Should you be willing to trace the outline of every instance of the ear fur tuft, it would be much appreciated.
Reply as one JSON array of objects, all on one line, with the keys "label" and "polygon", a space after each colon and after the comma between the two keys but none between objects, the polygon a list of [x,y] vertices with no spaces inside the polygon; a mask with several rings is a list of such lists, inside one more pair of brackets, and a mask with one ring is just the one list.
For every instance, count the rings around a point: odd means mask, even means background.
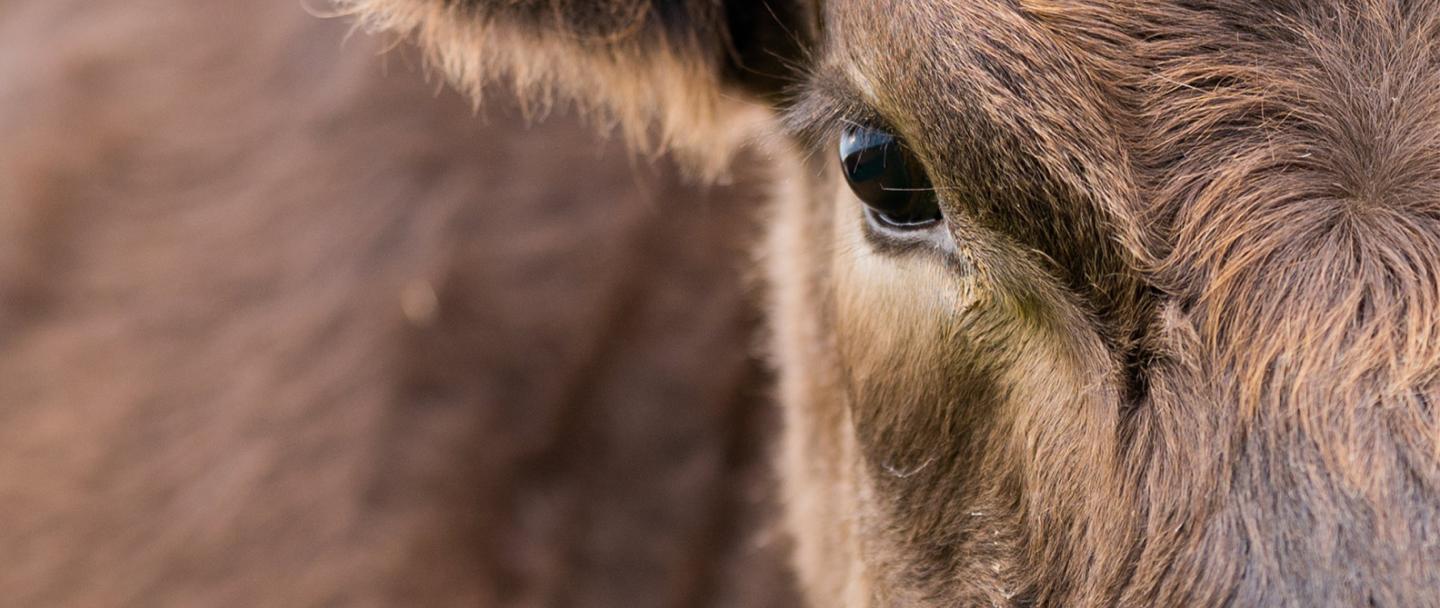
[{"label": "ear fur tuft", "polygon": [[559,102],[573,103],[606,128],[617,128],[636,150],[654,152],[672,149],[685,164],[709,179],[722,174],[736,149],[748,140],[767,115],[760,104],[749,100],[753,97],[724,80],[732,53],[722,5],[704,0],[659,3],[652,0],[512,0],[332,0],[341,13],[357,17],[359,26],[370,33],[390,32],[416,40],[431,64],[477,103],[491,84],[514,88],[532,117]]}]

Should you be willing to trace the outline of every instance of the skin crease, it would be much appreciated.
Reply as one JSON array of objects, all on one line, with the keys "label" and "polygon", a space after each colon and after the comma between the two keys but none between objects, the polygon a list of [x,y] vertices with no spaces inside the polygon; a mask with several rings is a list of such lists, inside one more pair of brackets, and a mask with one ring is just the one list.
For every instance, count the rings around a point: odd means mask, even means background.
[{"label": "skin crease", "polygon": [[[785,429],[779,461],[797,570],[813,605],[1272,606],[1435,606],[1440,600],[1440,425],[1434,411],[1440,351],[1440,6],[1431,0],[858,1],[800,2],[645,2],[341,0],[367,27],[412,35],[463,88],[507,80],[546,99],[571,98],[639,133],[649,127],[695,156],[727,157],[733,131],[768,132],[775,193],[763,257]],[[903,138],[928,170],[945,217],[941,251],[877,245],[831,158],[835,134],[847,120],[883,125]],[[741,76],[769,50],[790,84],[779,91]],[[730,31],[736,13],[767,9],[780,36]],[[734,110],[737,100],[771,107],[769,119]],[[529,55],[496,48],[521,38]],[[590,69],[600,78],[564,78]]]}]

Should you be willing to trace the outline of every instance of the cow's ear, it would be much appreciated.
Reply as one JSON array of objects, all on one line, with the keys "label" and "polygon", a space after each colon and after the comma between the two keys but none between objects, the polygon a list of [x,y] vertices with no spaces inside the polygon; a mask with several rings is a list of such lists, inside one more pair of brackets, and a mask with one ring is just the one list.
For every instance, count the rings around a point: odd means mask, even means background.
[{"label": "cow's ear", "polygon": [[334,0],[342,11],[358,16],[365,29],[413,36],[431,59],[455,84],[477,99],[489,83],[510,83],[533,108],[544,108],[556,101],[575,101],[584,108],[597,111],[620,127],[634,144],[666,144],[697,159],[714,161],[731,149],[741,107],[754,102],[771,103],[783,97],[785,87],[795,80],[817,30],[815,0]]}]

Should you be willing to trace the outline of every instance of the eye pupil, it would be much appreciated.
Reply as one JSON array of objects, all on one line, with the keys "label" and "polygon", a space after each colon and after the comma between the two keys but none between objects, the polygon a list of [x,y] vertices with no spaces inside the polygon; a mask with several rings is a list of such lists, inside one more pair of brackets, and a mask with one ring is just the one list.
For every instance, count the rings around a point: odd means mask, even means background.
[{"label": "eye pupil", "polygon": [[882,222],[898,228],[914,228],[932,225],[943,219],[931,183],[924,169],[895,135],[880,129],[852,125],[845,128],[840,139],[840,154],[842,169],[848,184],[860,200],[865,203]]}]

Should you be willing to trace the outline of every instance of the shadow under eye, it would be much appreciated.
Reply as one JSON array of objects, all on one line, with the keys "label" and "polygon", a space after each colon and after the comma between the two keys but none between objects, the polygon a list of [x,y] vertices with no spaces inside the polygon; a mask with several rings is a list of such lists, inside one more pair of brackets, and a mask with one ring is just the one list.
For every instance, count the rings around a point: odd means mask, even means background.
[{"label": "shadow under eye", "polygon": [[869,246],[879,254],[893,257],[918,255],[936,258],[951,270],[962,275],[970,275],[974,268],[961,253],[945,221],[935,222],[926,226],[897,229],[881,218],[875,210],[867,207],[862,210],[862,235]]}]

